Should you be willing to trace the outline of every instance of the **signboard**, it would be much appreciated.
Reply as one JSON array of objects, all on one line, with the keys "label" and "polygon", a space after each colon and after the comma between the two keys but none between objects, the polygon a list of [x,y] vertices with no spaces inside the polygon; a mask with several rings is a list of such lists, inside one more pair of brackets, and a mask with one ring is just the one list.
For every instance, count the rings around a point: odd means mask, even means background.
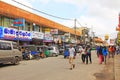
[{"label": "signboard", "polygon": [[50,28],[45,28],[45,33],[50,33]]},{"label": "signboard", "polygon": [[[30,31],[19,30],[19,40],[23,41],[27,41],[32,40],[31,34],[32,35]],[[16,36],[18,40],[18,31],[16,31]]]},{"label": "signboard", "polygon": [[44,38],[45,42],[49,41],[47,42],[52,41],[53,41],[53,38],[51,34],[49,33],[46,33],[44,34]]},{"label": "signboard", "polygon": [[120,43],[120,30],[117,35],[117,42]]},{"label": "signboard", "polygon": [[[18,30],[13,28],[8,28],[0,27],[0,33],[3,33],[1,34],[0,35],[2,38],[3,39],[14,40],[18,40],[18,36],[19,38],[19,40],[24,41],[31,41],[32,40],[31,36],[31,32],[27,31],[19,30],[19,33]],[[19,34],[19,37],[18,35]]]},{"label": "signboard", "polygon": [[6,39],[13,40],[16,38],[16,33],[17,29],[9,28],[4,28],[3,34],[4,32],[3,36],[5,37],[2,38]]},{"label": "signboard", "polygon": [[23,27],[25,24],[25,20],[23,19],[15,19],[13,22],[13,26],[18,26]]},{"label": "signboard", "polygon": [[4,37],[3,36],[3,32],[4,28],[0,26],[0,38]]},{"label": "signboard", "polygon": [[58,29],[51,29],[50,32],[52,34],[58,34]]},{"label": "signboard", "polygon": [[44,33],[40,32],[33,31],[31,32],[32,34],[32,38],[39,39],[43,39],[44,35]]}]

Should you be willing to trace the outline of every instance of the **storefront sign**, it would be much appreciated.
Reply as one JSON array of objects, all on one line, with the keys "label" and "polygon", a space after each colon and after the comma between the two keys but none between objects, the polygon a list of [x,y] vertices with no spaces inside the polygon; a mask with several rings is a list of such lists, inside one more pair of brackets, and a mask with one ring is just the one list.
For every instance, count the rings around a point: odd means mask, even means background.
[{"label": "storefront sign", "polygon": [[45,28],[45,33],[50,33],[50,28]]},{"label": "storefront sign", "polygon": [[2,38],[7,39],[14,40],[16,37],[15,33],[16,35],[16,29],[8,28],[4,28],[3,34],[4,33],[3,35],[5,36]]},{"label": "storefront sign", "polygon": [[13,23],[13,26],[18,26],[23,27],[25,24],[25,20],[23,19],[15,19]]},{"label": "storefront sign", "polygon": [[31,32],[32,34],[32,38],[39,39],[43,39],[44,35],[44,33],[40,32],[33,31]]},{"label": "storefront sign", "polygon": [[50,32],[52,34],[58,34],[58,29],[51,29]]},{"label": "storefront sign", "polygon": [[[20,30],[19,33],[19,40],[24,41],[28,40],[32,40],[31,33],[30,31],[26,31]],[[18,39],[18,31],[16,31],[16,35]]]},{"label": "storefront sign", "polygon": [[117,42],[120,43],[120,30],[117,35]]},{"label": "storefront sign", "polygon": [[[16,29],[12,28],[8,28],[0,27],[0,33],[3,33],[1,34],[0,35],[3,39],[14,40],[18,40],[18,36],[19,38],[19,40],[24,41],[28,41],[32,40],[31,35],[32,34],[28,31],[19,30],[19,31]],[[18,34],[19,32],[19,36]]]},{"label": "storefront sign", "polygon": [[0,38],[4,37],[3,36],[3,29],[4,31],[3,27],[0,26]]},{"label": "storefront sign", "polygon": [[52,40],[53,40],[53,38],[51,34],[49,33],[45,33],[44,38],[44,40],[49,40],[47,41]]}]

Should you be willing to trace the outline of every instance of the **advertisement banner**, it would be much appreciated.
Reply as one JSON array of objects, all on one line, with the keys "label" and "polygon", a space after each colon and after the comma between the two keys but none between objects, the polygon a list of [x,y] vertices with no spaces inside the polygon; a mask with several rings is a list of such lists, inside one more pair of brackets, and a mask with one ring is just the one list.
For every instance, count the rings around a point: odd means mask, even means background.
[{"label": "advertisement banner", "polygon": [[[19,33],[19,40],[24,41],[29,41],[30,40],[31,42],[32,38],[31,35],[32,35],[30,31],[28,31],[20,30]],[[17,40],[18,38],[18,29],[16,32]]]},{"label": "advertisement banner", "polygon": [[58,29],[51,29],[50,32],[52,34],[58,34]]},{"label": "advertisement banner", "polygon": [[16,33],[17,29],[9,28],[4,28],[3,34],[4,38],[3,36],[4,39],[15,40],[16,36]]},{"label": "advertisement banner", "polygon": [[48,41],[53,41],[53,38],[51,34],[49,33],[45,33],[44,38],[44,39],[47,43],[47,41],[50,42]]},{"label": "advertisement banner", "polygon": [[33,31],[31,32],[32,34],[32,38],[39,39],[43,39],[44,37],[44,33],[40,32]]},{"label": "advertisement banner", "polygon": [[[31,32],[29,31],[20,30],[18,31],[17,29],[11,28],[5,28],[7,27],[3,28],[5,27],[0,27],[0,33],[3,33],[1,34],[0,35],[2,38],[3,39],[14,40],[18,40],[18,36],[19,37],[19,40],[24,41],[31,41],[32,40],[31,36]],[[18,34],[19,34],[20,35],[18,35]]]},{"label": "advertisement banner", "polygon": [[50,28],[45,28],[45,33],[50,33]]},{"label": "advertisement banner", "polygon": [[15,19],[13,22],[13,26],[17,26],[22,27],[25,25],[25,20],[23,19]]},{"label": "advertisement banner", "polygon": [[3,36],[3,32],[4,28],[0,26],[0,38],[4,37]]}]

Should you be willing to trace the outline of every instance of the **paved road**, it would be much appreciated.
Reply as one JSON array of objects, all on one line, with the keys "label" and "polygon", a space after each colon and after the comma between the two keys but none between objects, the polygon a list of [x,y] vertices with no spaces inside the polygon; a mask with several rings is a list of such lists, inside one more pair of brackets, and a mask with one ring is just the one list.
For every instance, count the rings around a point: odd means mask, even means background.
[{"label": "paved road", "polygon": [[92,64],[88,64],[88,65],[82,63],[79,55],[77,55],[77,57],[75,61],[76,66],[75,69],[71,70],[69,70],[69,66],[68,59],[63,59],[63,56],[53,57],[51,57],[43,59],[37,60],[21,61],[21,63],[20,64],[16,66],[12,65],[2,66],[0,68],[0,80],[95,80],[95,76],[94,78],[93,74],[99,72],[103,69],[104,65],[105,64],[100,65],[98,64],[98,60],[96,55],[95,52],[92,52],[92,56],[93,62]]}]

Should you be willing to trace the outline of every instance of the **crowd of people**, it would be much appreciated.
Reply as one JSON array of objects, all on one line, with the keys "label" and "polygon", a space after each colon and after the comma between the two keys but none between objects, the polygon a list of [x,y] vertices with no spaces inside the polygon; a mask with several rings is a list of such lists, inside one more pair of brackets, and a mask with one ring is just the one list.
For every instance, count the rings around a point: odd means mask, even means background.
[{"label": "crowd of people", "polygon": [[[104,64],[106,64],[106,60],[108,60],[105,58],[109,58],[107,59],[112,58],[114,58],[114,55],[117,54],[117,56],[120,52],[120,46],[118,45],[116,46],[96,46],[95,51],[96,49],[96,54],[98,58],[98,63],[101,64],[104,62]],[[81,56],[82,63],[87,64],[89,63],[92,64],[91,51],[92,50],[91,46],[87,45],[88,46],[80,46],[79,49],[79,53]],[[75,52],[76,54],[75,49],[71,44],[69,49],[65,49],[64,54],[64,58],[68,58],[69,60],[70,66],[70,70],[72,70],[75,66],[74,60],[76,55]]]}]

